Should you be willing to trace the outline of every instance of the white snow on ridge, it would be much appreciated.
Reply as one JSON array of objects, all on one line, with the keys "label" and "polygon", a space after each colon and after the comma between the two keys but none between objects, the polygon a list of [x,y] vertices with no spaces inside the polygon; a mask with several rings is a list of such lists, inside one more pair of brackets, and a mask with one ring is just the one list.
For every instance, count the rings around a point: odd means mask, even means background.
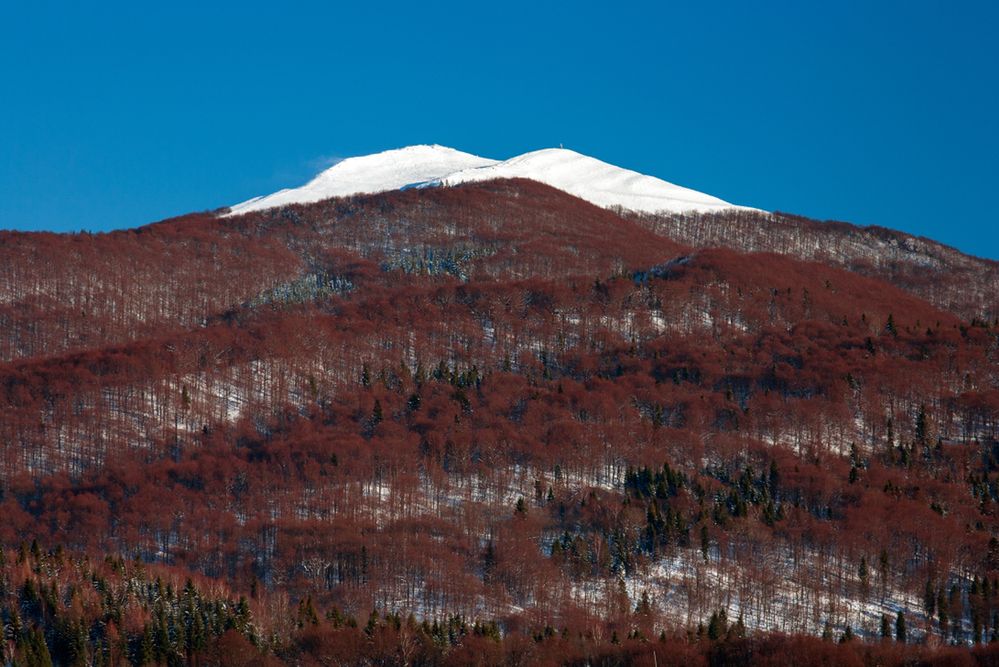
[{"label": "white snow on ridge", "polygon": [[602,207],[619,207],[638,212],[708,212],[738,207],[715,197],[636,172],[618,167],[567,149],[545,149],[524,154],[501,162],[436,145],[407,147],[366,156],[346,159],[323,172],[307,184],[299,188],[282,190],[271,195],[255,198],[231,207],[229,216],[294,203],[310,203],[334,197],[394,190],[412,186],[451,186],[463,183],[506,178],[523,178],[541,182]]},{"label": "white snow on ridge", "polygon": [[734,206],[715,197],[636,172],[618,167],[567,149],[541,149],[496,164],[470,169],[451,174],[440,180],[440,184],[449,186],[471,181],[479,181],[503,178],[526,178],[544,183],[602,207],[618,206],[632,211],[653,213],[663,211],[678,212],[687,211],[710,212]]},{"label": "white snow on ridge", "polygon": [[333,197],[380,192],[399,189],[437,179],[460,170],[491,165],[496,161],[436,145],[417,145],[364,156],[345,159],[322,172],[307,184],[298,188],[281,190],[270,195],[254,198],[231,207],[229,215],[233,215],[295,203],[312,203]]}]

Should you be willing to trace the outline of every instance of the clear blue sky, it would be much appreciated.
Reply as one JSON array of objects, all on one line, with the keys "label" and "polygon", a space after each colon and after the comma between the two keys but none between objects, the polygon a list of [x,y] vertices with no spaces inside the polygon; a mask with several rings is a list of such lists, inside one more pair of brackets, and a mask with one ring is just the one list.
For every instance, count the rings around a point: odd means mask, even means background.
[{"label": "clear blue sky", "polygon": [[559,144],[746,205],[891,227],[936,238],[975,254],[999,259],[999,217],[995,204],[999,158],[999,2],[820,2],[544,3],[206,2],[3,2],[0,14],[0,228],[68,230],[129,227],[194,210],[210,209],[304,182],[328,160],[416,143],[438,143],[497,158]]}]

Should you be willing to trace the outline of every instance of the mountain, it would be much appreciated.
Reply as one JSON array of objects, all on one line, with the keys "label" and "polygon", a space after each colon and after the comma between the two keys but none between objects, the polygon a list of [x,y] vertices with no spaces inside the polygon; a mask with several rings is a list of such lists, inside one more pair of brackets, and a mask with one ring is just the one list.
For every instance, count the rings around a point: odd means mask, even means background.
[{"label": "mountain", "polygon": [[696,247],[726,247],[744,251],[769,251],[804,259],[830,263],[867,276],[883,279],[965,318],[992,321],[999,317],[999,263],[971,256],[937,242],[878,227],[861,228],[844,222],[818,222],[803,217],[733,205],[717,198],[561,148],[533,151],[501,162],[436,145],[414,146],[343,160],[300,188],[284,190],[232,206],[226,216],[296,204],[308,204],[331,198],[392,191],[406,188],[453,187],[461,184],[506,179],[526,179],[545,184],[603,208],[612,209],[663,236]]},{"label": "mountain", "polygon": [[991,663],[994,647],[967,648],[999,631],[999,324],[993,316],[995,264],[903,233],[737,208],[653,212],[593,197],[667,191],[574,153],[542,151],[510,166],[434,146],[340,162],[311,192],[233,215],[198,213],[110,234],[0,233],[0,580],[0,609],[9,632],[3,659],[26,664],[45,644],[58,664],[144,662],[218,664],[751,664],[763,654],[785,664]]},{"label": "mountain", "polygon": [[438,179],[455,172],[495,164],[494,160],[483,158],[438,145],[417,145],[370,155],[344,159],[321,173],[303,187],[282,190],[270,195],[257,197],[231,207],[230,214],[235,215],[295,203],[310,203],[330,198],[400,189]]},{"label": "mountain", "polygon": [[544,183],[602,207],[615,207],[637,212],[655,213],[664,212],[704,212],[731,209],[733,205],[712,196],[666,182],[660,179],[617,167],[567,149],[545,149],[524,154],[495,164],[462,170],[437,179],[434,184],[452,186],[460,183],[515,178],[524,178]]},{"label": "mountain", "polygon": [[725,210],[734,206],[717,198],[609,164],[567,149],[545,149],[524,154],[502,162],[479,157],[441,146],[413,146],[345,160],[328,169],[301,188],[282,190],[271,195],[255,198],[231,207],[230,215],[296,203],[309,203],[333,197],[388,191],[409,187],[452,186],[460,183],[515,178],[524,178],[544,183],[602,207],[616,207],[644,213],[697,211],[702,212]]}]

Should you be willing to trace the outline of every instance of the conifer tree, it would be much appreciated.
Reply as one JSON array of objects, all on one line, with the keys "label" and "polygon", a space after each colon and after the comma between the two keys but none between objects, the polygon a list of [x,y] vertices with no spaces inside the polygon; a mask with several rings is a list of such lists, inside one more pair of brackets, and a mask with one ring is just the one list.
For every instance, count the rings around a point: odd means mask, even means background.
[{"label": "conifer tree", "polygon": [[889,313],[887,321],[885,328],[886,333],[887,333],[893,337],[897,337],[898,333],[893,315],[894,314]]},{"label": "conifer tree", "polygon": [[932,618],[936,610],[936,591],[931,580],[927,579],[925,586],[923,604],[924,602],[924,610],[928,618]]},{"label": "conifer tree", "polygon": [[929,432],[928,419],[925,405],[920,405],[919,411],[915,423],[914,431],[917,442],[925,445],[928,438]]},{"label": "conifer tree", "polygon": [[155,654],[153,635],[152,630],[147,623],[144,627],[137,653],[135,664],[142,666],[153,664],[156,659]]}]

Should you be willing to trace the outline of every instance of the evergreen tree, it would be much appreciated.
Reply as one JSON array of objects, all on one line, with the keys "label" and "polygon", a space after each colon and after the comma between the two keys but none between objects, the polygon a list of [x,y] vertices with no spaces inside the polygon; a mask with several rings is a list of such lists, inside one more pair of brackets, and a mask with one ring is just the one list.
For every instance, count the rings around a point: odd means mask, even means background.
[{"label": "evergreen tree", "polygon": [[949,624],[948,602],[943,587],[941,587],[937,595],[937,603],[936,605],[940,628],[942,636],[946,636],[948,624]]},{"label": "evergreen tree", "polygon": [[742,613],[740,612],[736,622],[729,628],[728,635],[731,638],[741,639],[746,637],[746,629]]},{"label": "evergreen tree", "polygon": [[135,660],[135,664],[140,666],[153,664],[155,660],[155,653],[153,635],[152,631],[148,623],[144,628],[139,644]]},{"label": "evergreen tree", "polygon": [[241,596],[236,607],[235,616],[235,629],[250,638],[251,622],[251,614],[248,602],[245,596]]},{"label": "evergreen tree", "polygon": [[915,426],[915,436],[917,441],[921,444],[925,444],[927,440],[929,431],[928,420],[925,405],[920,405],[919,412],[916,419]]},{"label": "evergreen tree", "polygon": [[22,657],[22,661],[20,664],[24,667],[53,667],[53,661],[41,628],[36,627],[30,630],[25,637],[23,635],[18,643],[18,651]]},{"label": "evergreen tree", "polygon": [[897,337],[898,333],[893,314],[889,313],[887,322],[885,328],[885,332],[894,337]]},{"label": "evergreen tree", "polygon": [[86,629],[82,621],[72,621],[64,617],[59,617],[56,622],[55,633],[52,652],[58,664],[76,667],[83,667],[88,664],[87,652],[88,640]]},{"label": "evergreen tree", "polygon": [[925,586],[923,604],[924,602],[924,610],[928,618],[932,618],[936,610],[936,591],[931,580],[927,579]]},{"label": "evergreen tree", "polygon": [[907,638],[906,621],[903,612],[899,611],[897,614],[895,626],[895,636],[897,641],[901,643],[905,643]]},{"label": "evergreen tree", "polygon": [[722,610],[712,613],[710,618],[707,631],[709,640],[717,640],[726,634],[728,629],[727,624],[726,612]]},{"label": "evergreen tree", "polygon": [[316,626],[319,622],[318,614],[315,609],[311,595],[309,595],[299,602],[297,622],[297,627],[302,628],[308,625]]},{"label": "evergreen tree", "polygon": [[378,610],[372,609],[367,623],[364,631],[369,637],[372,636],[377,627],[379,619],[377,611]]},{"label": "evergreen tree", "polygon": [[640,601],[636,605],[635,613],[644,616],[648,616],[652,612],[648,591],[643,590]]},{"label": "evergreen tree", "polygon": [[162,603],[158,603],[152,630],[153,648],[155,661],[160,663],[165,662],[172,651],[169,628],[166,612]]}]

